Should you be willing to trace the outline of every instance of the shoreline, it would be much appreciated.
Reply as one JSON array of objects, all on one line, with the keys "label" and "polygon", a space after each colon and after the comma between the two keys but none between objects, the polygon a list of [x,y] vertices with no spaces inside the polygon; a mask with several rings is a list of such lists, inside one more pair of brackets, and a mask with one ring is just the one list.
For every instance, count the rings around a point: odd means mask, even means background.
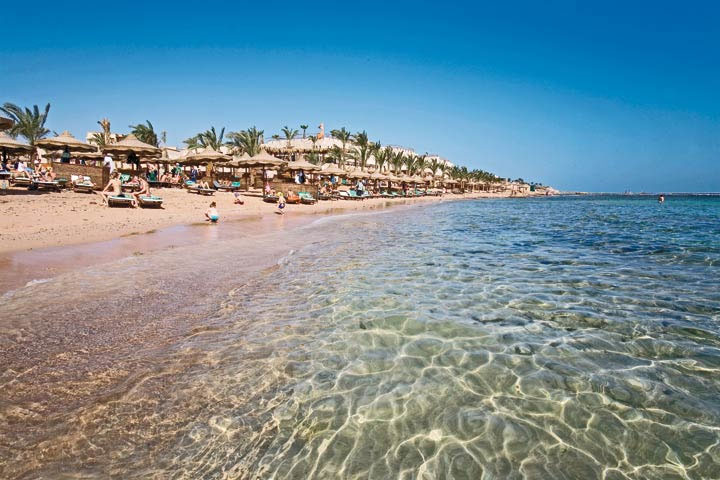
[{"label": "shoreline", "polygon": [[[32,194],[14,190],[9,195],[0,196],[0,255],[47,248],[101,242],[136,235],[146,234],[171,227],[204,223],[204,212],[211,200],[217,202],[222,222],[250,219],[274,214],[277,209],[276,205],[263,202],[260,196],[242,195],[245,205],[235,205],[233,194],[226,192],[219,192],[211,197],[198,196],[179,189],[159,189],[154,192],[164,198],[163,209],[137,209],[109,208],[102,205],[98,195],[71,192]],[[526,196],[513,196],[480,192],[469,194],[447,194],[441,197],[425,197],[394,199],[376,198],[359,201],[344,200],[330,201],[321,201],[313,205],[287,205],[285,218],[306,215],[333,214],[339,211],[349,211],[463,199],[492,198],[526,198]]]},{"label": "shoreline", "polygon": [[[341,200],[320,202],[313,205],[287,205],[285,215],[276,215],[277,205],[263,202],[261,197],[243,196],[244,205],[233,205],[234,196],[230,193],[220,192],[210,198],[190,194],[183,190],[163,189],[160,193],[166,201],[167,209],[153,210],[108,208],[101,205],[97,196],[70,192],[6,197],[5,203],[0,196],[0,273],[0,294],[22,287],[29,282],[46,280],[68,272],[132,256],[138,256],[160,250],[192,245],[202,248],[209,241],[220,239],[241,239],[282,230],[287,230],[309,223],[318,218],[343,214],[480,198],[506,198],[501,194],[472,194],[396,199],[369,199],[362,201]],[[222,218],[220,223],[212,225],[202,220],[204,210],[211,201],[217,201]],[[29,214],[20,216],[15,208]]]}]

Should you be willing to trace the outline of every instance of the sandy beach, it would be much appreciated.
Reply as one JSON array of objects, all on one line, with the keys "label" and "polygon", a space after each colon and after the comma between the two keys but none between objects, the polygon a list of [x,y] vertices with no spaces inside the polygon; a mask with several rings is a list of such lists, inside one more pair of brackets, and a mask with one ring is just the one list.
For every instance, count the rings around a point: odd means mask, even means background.
[{"label": "sandy beach", "polygon": [[[243,194],[244,205],[234,204],[234,195],[228,192],[218,192],[211,197],[188,193],[185,189],[157,189],[152,191],[164,199],[163,209],[149,209],[109,208],[104,206],[99,195],[76,193],[68,190],[58,193],[52,192],[30,192],[23,188],[13,188],[0,197],[0,253],[102,241],[125,236],[145,233],[175,225],[191,224],[204,221],[204,213],[210,202],[215,201],[223,221],[274,215],[277,210],[276,204],[264,203],[258,193]],[[507,197],[509,193],[484,193],[446,194],[441,197],[430,196],[404,199],[391,199],[379,198],[360,201],[339,200],[318,202],[314,205],[287,205],[286,216],[329,214],[350,211],[470,198],[490,198]]]}]

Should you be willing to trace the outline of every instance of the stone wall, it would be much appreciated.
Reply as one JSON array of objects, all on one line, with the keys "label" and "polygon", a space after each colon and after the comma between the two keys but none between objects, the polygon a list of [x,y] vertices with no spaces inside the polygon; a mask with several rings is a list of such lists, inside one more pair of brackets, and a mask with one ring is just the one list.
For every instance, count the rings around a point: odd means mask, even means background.
[{"label": "stone wall", "polygon": [[100,166],[83,165],[62,163],[53,163],[52,167],[58,178],[65,178],[70,182],[72,175],[90,176],[97,189],[102,189],[109,182],[109,170]]}]

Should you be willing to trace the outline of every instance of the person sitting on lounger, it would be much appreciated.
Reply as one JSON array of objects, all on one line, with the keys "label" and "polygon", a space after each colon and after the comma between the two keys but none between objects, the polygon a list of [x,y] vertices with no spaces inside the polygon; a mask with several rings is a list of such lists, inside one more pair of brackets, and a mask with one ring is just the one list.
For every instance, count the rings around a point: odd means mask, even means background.
[{"label": "person sitting on lounger", "polygon": [[[119,196],[122,191],[122,186],[117,172],[112,172],[110,180],[105,188],[100,193],[103,199],[103,203],[108,206],[109,206],[108,198],[112,196]],[[135,201],[133,198],[133,206],[135,206]]]},{"label": "person sitting on lounger", "polygon": [[149,184],[143,175],[137,176],[137,175],[133,177],[133,182],[139,185],[138,191],[137,191],[132,194],[137,202],[139,202],[139,196],[151,196]]},{"label": "person sitting on lounger", "polygon": [[206,220],[212,222],[212,223],[216,223],[219,219],[219,215],[216,206],[216,202],[212,202],[209,207],[207,211],[205,212]]}]

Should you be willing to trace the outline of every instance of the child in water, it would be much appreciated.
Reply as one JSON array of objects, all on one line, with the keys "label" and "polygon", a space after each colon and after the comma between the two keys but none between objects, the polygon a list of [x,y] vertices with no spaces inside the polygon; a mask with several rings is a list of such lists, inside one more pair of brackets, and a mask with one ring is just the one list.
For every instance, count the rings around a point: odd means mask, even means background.
[{"label": "child in water", "polygon": [[283,215],[283,210],[285,207],[285,200],[284,196],[282,192],[281,191],[278,195],[278,204],[279,214]]},{"label": "child in water", "polygon": [[216,202],[212,202],[209,207],[207,211],[205,212],[206,220],[215,223],[219,220],[219,215],[216,206]]}]

